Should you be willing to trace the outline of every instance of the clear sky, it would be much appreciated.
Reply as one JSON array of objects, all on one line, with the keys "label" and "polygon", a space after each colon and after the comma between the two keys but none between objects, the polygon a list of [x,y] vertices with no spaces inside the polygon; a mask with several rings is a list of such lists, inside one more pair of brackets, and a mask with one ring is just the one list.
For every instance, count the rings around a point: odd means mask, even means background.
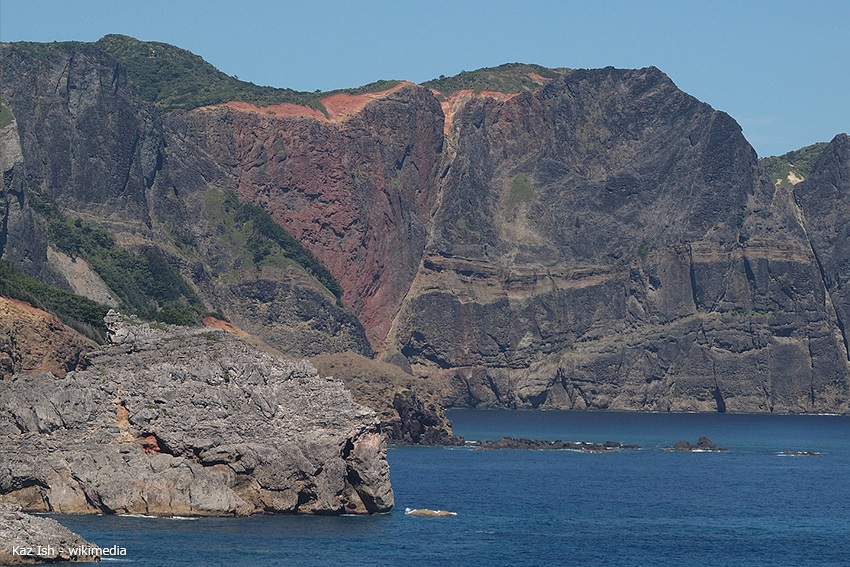
[{"label": "clear sky", "polygon": [[681,89],[734,116],[761,157],[778,154],[850,131],[850,0],[655,0],[651,1],[485,0],[316,0],[299,2],[279,0],[0,0],[0,41],[94,41],[109,33],[121,33],[145,40],[167,42],[193,51],[227,73],[258,84],[312,91],[356,86],[380,79],[408,79],[416,82],[507,62],[527,62],[553,67],[588,68],[610,66],[632,68],[655,65],[668,74]]}]

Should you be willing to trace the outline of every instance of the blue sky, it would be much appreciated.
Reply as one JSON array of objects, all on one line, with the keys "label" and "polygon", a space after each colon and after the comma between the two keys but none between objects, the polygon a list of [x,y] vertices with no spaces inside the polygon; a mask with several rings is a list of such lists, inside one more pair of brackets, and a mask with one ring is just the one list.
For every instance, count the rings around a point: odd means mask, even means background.
[{"label": "blue sky", "polygon": [[515,61],[570,68],[658,66],[683,90],[735,117],[760,156],[779,154],[850,130],[850,0],[785,1],[781,0],[694,1],[394,0],[285,1],[113,0],[0,0],[0,41],[94,41],[108,33],[120,33],[146,40],[168,42],[195,52],[225,72],[256,83],[312,91],[356,86],[380,79],[404,79],[420,82],[439,76]]}]

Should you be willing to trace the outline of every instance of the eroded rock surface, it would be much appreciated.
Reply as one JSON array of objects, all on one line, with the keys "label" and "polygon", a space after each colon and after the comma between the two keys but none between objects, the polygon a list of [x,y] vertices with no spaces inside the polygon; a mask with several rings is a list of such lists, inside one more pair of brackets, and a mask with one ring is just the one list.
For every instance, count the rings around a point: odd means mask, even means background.
[{"label": "eroded rock surface", "polygon": [[[81,553],[97,546],[72,532],[51,518],[36,517],[21,511],[21,507],[16,505],[0,504],[0,565],[29,565],[46,563],[79,562],[96,562],[95,555]],[[72,556],[72,549],[77,552]]]},{"label": "eroded rock surface", "polygon": [[176,327],[158,328],[126,321],[113,311],[108,318],[112,343],[89,354],[90,366],[61,378],[45,373],[28,376],[18,374],[0,383],[0,461],[6,464],[0,474],[0,501],[20,504],[26,511],[72,513],[131,513],[161,515],[240,515],[277,512],[329,514],[386,512],[394,505],[384,438],[379,432],[374,412],[353,402],[350,394],[340,382],[321,377],[309,363],[285,360],[261,352],[222,331]]}]

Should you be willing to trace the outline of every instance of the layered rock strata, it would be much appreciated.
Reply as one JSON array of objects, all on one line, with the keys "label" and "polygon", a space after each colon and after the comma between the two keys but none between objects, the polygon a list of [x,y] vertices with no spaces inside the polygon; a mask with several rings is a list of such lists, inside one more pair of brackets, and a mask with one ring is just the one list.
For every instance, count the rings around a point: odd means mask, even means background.
[{"label": "layered rock strata", "polygon": [[[44,278],[50,276],[43,227],[27,207],[27,191],[37,190],[66,210],[116,232],[122,246],[155,245],[167,251],[211,308],[278,349],[301,356],[350,350],[387,361],[441,386],[445,403],[459,406],[674,411],[849,412],[850,364],[845,326],[850,315],[844,291],[847,169],[847,136],[835,138],[808,179],[792,189],[772,185],[734,119],[682,92],[658,69],[561,70],[536,91],[439,93],[408,83],[369,96],[325,98],[327,114],[294,105],[256,106],[240,103],[165,113],[132,97],[123,66],[93,45],[73,44],[37,50],[0,45],[3,92],[17,120],[0,138],[11,150],[3,164],[7,207],[3,255]],[[227,192],[263,208],[334,273],[355,318],[303,270],[286,262],[273,268],[253,266],[215,207]]]},{"label": "layered rock strata", "polygon": [[27,376],[18,374],[0,383],[0,463],[0,501],[20,504],[26,511],[68,513],[103,513],[169,515],[241,515],[278,512],[324,514],[386,512],[394,505],[383,436],[379,433],[374,412],[353,402],[350,393],[337,381],[321,377],[309,363],[284,360],[262,352],[219,330],[168,327],[159,330],[109,313],[110,344],[88,354],[91,366],[61,378],[45,373]]}]

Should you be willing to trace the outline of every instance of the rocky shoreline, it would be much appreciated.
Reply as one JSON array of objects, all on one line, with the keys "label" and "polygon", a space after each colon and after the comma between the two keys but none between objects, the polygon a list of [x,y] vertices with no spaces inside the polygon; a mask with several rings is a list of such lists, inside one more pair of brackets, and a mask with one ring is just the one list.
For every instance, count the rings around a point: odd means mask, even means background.
[{"label": "rocky shoreline", "polygon": [[206,329],[143,324],[109,312],[110,344],[88,353],[88,367],[60,378],[50,374],[16,375],[0,384],[0,461],[7,464],[0,473],[0,502],[14,503],[31,512],[207,516],[246,515],[259,513],[358,514],[389,512],[394,502],[386,456],[386,443],[374,411],[354,402],[341,382],[321,376],[309,363],[282,359],[259,350],[223,332]]}]

